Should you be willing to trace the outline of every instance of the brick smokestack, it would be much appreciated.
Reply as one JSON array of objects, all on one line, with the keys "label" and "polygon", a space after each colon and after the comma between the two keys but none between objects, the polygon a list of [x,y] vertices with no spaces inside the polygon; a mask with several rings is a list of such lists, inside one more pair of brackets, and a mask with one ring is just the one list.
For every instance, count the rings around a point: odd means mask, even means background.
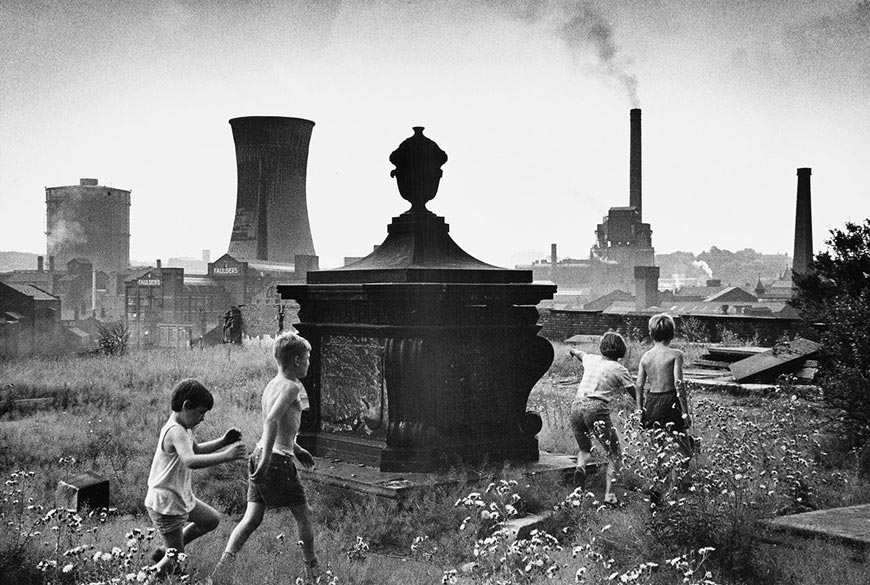
[{"label": "brick smokestack", "polygon": [[641,112],[639,108],[630,109],[630,180],[629,184],[630,198],[629,205],[636,208],[642,220],[642,167]]},{"label": "brick smokestack", "polygon": [[797,168],[797,174],[798,178],[797,191],[795,223],[794,248],[793,264],[792,268],[793,272],[801,274],[805,273],[809,265],[813,261],[812,238],[811,193],[810,186],[811,168]]},{"label": "brick smokestack", "polygon": [[656,266],[634,266],[636,310],[643,310],[652,306],[658,305],[658,282],[660,274],[660,268]]},{"label": "brick smokestack", "polygon": [[550,270],[551,278],[555,278],[555,274],[557,265],[557,246],[556,242],[551,244],[550,265]]}]

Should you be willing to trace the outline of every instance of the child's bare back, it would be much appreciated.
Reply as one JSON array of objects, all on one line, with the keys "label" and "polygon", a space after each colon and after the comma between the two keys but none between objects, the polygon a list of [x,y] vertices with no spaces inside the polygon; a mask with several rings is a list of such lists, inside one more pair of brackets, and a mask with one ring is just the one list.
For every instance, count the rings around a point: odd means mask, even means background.
[{"label": "child's bare back", "polygon": [[643,355],[640,364],[640,369],[645,375],[645,381],[649,381],[649,393],[656,393],[673,392],[677,391],[677,381],[682,382],[683,351],[671,348],[663,343],[657,343]]}]

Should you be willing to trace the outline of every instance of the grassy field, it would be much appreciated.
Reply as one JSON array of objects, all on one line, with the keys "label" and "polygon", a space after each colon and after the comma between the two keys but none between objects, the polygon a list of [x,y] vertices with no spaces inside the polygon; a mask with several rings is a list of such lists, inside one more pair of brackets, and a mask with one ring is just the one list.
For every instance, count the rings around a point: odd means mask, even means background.
[{"label": "grassy field", "polygon": [[[775,553],[759,543],[757,521],[788,512],[869,502],[870,489],[845,457],[831,457],[837,442],[823,433],[825,414],[817,405],[798,400],[787,387],[765,398],[708,395],[696,388],[693,397],[700,451],[688,465],[677,465],[673,449],[656,450],[637,424],[627,397],[614,415],[627,458],[616,507],[602,505],[593,493],[578,491],[552,477],[526,476],[509,468],[495,470],[489,485],[464,483],[419,494],[401,506],[308,484],[317,524],[319,553],[326,569],[322,583],[687,583],[867,583],[864,565],[841,563],[842,552],[823,543]],[[274,372],[268,345],[135,353],[118,358],[98,357],[0,362],[0,469],[6,481],[0,508],[5,531],[0,532],[0,583],[135,583],[157,543],[141,505],[156,434],[168,415],[168,394],[177,379],[198,377],[215,393],[216,406],[196,431],[202,441],[237,425],[251,447],[259,434],[259,392]],[[250,585],[292,581],[303,572],[292,517],[279,511],[269,516],[237,560],[229,582]],[[209,571],[244,506],[245,472],[242,465],[225,465],[194,472],[196,494],[228,515],[217,530],[189,547],[188,569],[194,581]],[[576,448],[566,419],[581,368],[559,345],[553,366],[532,392],[529,404],[545,421],[539,439],[542,450],[574,453]],[[51,511],[56,481],[90,469],[110,479],[115,513],[74,515]],[[543,510],[554,511],[545,529],[528,540],[513,544],[499,528],[506,518]],[[633,370],[645,347],[633,341],[625,364]],[[17,399],[49,398],[38,410],[27,410]],[[700,351],[697,346],[683,345],[690,359]],[[662,494],[658,505],[651,505],[650,493]]]}]

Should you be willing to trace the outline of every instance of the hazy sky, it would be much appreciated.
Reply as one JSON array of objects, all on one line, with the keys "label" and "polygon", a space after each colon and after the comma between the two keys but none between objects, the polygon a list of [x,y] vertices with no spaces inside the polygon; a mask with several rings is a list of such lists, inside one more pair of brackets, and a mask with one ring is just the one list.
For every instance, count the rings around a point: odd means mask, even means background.
[{"label": "hazy sky", "polygon": [[131,190],[131,258],[139,260],[199,255],[207,247],[214,258],[227,251],[237,197],[235,153],[228,118],[256,115],[292,116],[314,120],[306,187],[312,231],[322,269],[340,265],[344,256],[364,255],[384,239],[390,218],[408,209],[390,177],[389,155],[417,124],[449,154],[439,194],[427,207],[446,218],[457,243],[482,261],[505,266],[549,255],[549,243],[559,243],[559,256],[588,257],[596,226],[610,207],[628,205],[629,108],[642,107],[644,220],[651,223],[656,251],[753,248],[765,252],[792,252],[797,167],[812,167],[814,246],[820,251],[830,229],[870,217],[870,1],[667,0],[575,2],[548,0],[480,1],[174,1],[0,0],[0,250],[45,252],[45,187],[77,184],[81,177],[99,178],[100,184]]}]

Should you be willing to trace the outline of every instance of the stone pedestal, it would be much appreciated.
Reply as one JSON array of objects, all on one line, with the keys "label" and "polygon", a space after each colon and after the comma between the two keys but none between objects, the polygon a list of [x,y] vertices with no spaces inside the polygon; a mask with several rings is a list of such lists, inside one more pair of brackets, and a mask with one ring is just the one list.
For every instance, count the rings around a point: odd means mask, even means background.
[{"label": "stone pedestal", "polygon": [[[434,196],[445,154],[416,127],[415,132],[392,156],[403,197],[412,202],[412,208],[391,222],[386,240],[371,255],[339,270],[308,272],[306,285],[282,285],[277,288],[283,299],[295,299],[300,305],[298,330],[312,345],[311,363],[305,384],[312,410],[304,417],[299,442],[318,456],[339,458],[379,466],[382,471],[431,471],[462,463],[530,462],[538,459],[537,433],[541,430],[541,417],[525,410],[530,390],[552,363],[553,347],[538,334],[536,303],[554,295],[554,284],[531,284],[531,271],[510,270],[488,265],[468,255],[450,238],[445,220],[425,209],[425,202]],[[403,176],[410,169],[420,174],[417,178]]]},{"label": "stone pedestal", "polygon": [[109,508],[110,488],[108,480],[92,472],[84,472],[68,479],[59,481],[56,491],[56,507],[78,512],[84,506],[94,509],[101,508]]}]

